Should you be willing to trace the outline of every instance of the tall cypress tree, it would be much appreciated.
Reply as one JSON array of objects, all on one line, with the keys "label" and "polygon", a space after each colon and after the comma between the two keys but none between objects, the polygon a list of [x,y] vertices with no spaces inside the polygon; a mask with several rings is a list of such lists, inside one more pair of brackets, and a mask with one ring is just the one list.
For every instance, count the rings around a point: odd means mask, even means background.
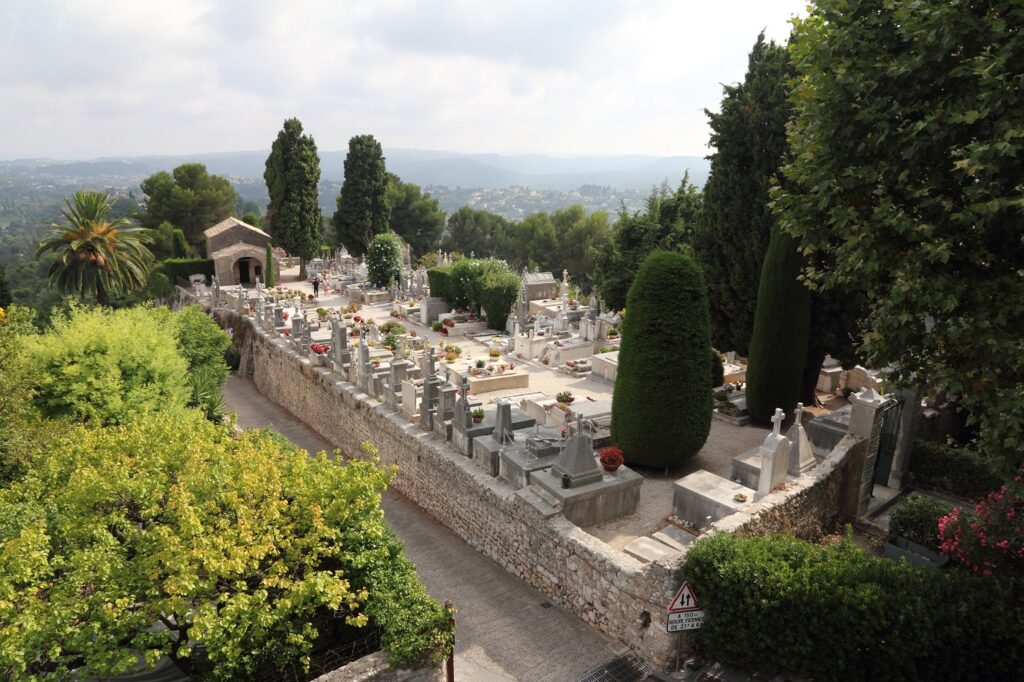
[{"label": "tall cypress tree", "polygon": [[655,467],[669,467],[695,455],[702,448],[709,434],[712,414],[710,323],[705,285],[700,267],[688,252],[654,251],[643,261],[628,292],[618,370],[613,394],[611,431],[629,463]]},{"label": "tall cypress tree", "polygon": [[381,145],[372,135],[361,135],[351,138],[348,152],[344,164],[344,181],[337,200],[337,208],[333,220],[340,243],[355,255],[364,255],[375,235],[388,231],[390,226],[391,208],[388,202],[388,180]]},{"label": "tall cypress tree", "polygon": [[746,374],[747,384],[746,401],[751,417],[755,422],[766,423],[777,408],[781,408],[789,415],[801,399],[808,352],[811,323],[812,292],[798,280],[804,261],[793,238],[776,228],[772,234],[761,272],[753,334],[751,339],[749,362]]},{"label": "tall cypress tree", "polygon": [[311,136],[303,134],[302,124],[297,118],[287,119],[273,144],[267,161],[264,176],[270,200],[267,210],[266,222],[275,244],[282,247],[290,254],[300,258],[300,278],[305,279],[305,262],[318,254],[322,239],[321,226],[321,215],[318,199],[318,185],[320,177],[319,159],[315,142]]},{"label": "tall cypress tree", "polygon": [[715,346],[747,354],[754,324],[755,308],[760,275],[774,220],[768,206],[770,185],[782,162],[786,146],[786,123],[792,111],[787,98],[787,81],[793,74],[785,47],[765,40],[762,32],[750,53],[747,73],[742,83],[725,87],[720,113],[706,111],[712,131],[710,143],[717,151],[708,157],[711,162],[710,174],[704,189],[704,211],[702,224],[694,239],[694,245],[706,276]]}]

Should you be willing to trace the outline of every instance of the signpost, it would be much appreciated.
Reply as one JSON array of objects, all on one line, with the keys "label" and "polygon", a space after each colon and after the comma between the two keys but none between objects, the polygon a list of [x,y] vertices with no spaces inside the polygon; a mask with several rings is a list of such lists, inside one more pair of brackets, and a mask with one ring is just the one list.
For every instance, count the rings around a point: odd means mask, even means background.
[{"label": "signpost", "polygon": [[668,607],[668,615],[666,625],[666,632],[678,632],[702,627],[704,616],[704,612],[699,606],[695,595],[685,580]]}]

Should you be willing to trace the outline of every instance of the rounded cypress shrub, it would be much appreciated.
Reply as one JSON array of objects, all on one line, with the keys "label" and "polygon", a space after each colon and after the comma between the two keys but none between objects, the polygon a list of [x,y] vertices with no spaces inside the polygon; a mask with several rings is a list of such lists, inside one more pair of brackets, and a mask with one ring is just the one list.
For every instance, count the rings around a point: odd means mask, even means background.
[{"label": "rounded cypress shrub", "polygon": [[794,240],[776,229],[772,235],[762,268],[747,370],[747,405],[752,421],[767,424],[777,407],[783,409],[788,416],[800,399],[810,333],[811,311],[811,292],[797,279],[804,263]]},{"label": "rounded cypress shrub", "polygon": [[641,266],[628,292],[612,411],[612,436],[622,450],[627,463],[655,467],[668,467],[693,456],[701,449],[709,434],[712,411],[710,323],[707,295],[701,269],[690,255],[676,252],[658,251],[648,256]]},{"label": "rounded cypress shrub", "polygon": [[402,240],[398,235],[392,232],[385,232],[375,236],[369,246],[366,256],[367,273],[370,283],[377,287],[387,287],[392,280],[397,281],[401,275],[402,257]]}]

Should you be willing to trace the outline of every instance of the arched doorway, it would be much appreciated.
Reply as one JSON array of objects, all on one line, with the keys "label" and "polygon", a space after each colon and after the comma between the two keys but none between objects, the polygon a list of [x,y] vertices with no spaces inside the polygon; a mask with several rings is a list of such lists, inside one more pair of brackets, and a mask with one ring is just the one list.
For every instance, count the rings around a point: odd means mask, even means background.
[{"label": "arched doorway", "polygon": [[261,282],[263,278],[262,264],[259,260],[249,257],[244,257],[237,260],[233,268],[236,281],[238,284],[245,285],[254,284],[258,278]]}]

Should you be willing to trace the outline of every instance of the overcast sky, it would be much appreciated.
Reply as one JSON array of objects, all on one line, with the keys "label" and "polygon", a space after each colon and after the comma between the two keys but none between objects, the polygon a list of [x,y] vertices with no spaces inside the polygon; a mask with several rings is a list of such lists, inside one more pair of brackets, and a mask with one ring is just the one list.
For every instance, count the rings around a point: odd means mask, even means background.
[{"label": "overcast sky", "polygon": [[805,0],[650,1],[552,0],[534,2],[374,0],[358,2],[154,0],[4,0],[0,6],[0,159],[32,157],[83,158],[112,155],[179,154],[268,148],[285,118],[297,116],[322,150],[343,150],[352,134],[371,133],[387,147],[498,153],[706,155],[708,130],[703,108],[718,109],[724,84],[742,80],[749,51],[761,29],[778,42],[786,41],[790,16],[805,14]]}]

